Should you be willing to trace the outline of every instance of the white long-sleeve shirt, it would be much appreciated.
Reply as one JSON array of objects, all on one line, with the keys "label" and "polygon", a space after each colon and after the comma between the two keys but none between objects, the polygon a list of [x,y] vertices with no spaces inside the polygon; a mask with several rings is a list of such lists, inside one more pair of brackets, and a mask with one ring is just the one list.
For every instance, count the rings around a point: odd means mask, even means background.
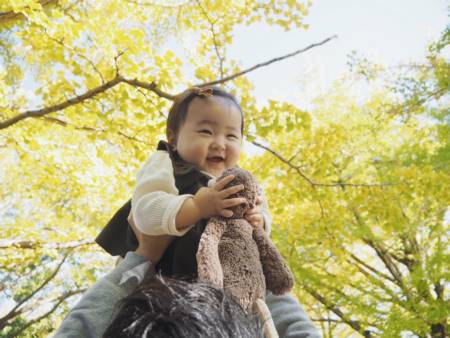
[{"label": "white long-sleeve shirt", "polygon": [[[131,203],[132,205],[131,213],[135,224],[141,232],[150,235],[168,235],[183,236],[192,226],[182,230],[177,230],[175,221],[176,216],[186,199],[194,197],[190,194],[185,194],[179,195],[179,191],[176,187],[172,163],[168,151],[157,151],[151,155],[137,174],[137,179],[135,188]],[[272,222],[265,197],[262,194],[262,213],[264,220],[264,226],[267,232],[270,232]],[[208,173],[202,172],[212,178],[207,185],[211,185],[215,181],[215,177]]]}]

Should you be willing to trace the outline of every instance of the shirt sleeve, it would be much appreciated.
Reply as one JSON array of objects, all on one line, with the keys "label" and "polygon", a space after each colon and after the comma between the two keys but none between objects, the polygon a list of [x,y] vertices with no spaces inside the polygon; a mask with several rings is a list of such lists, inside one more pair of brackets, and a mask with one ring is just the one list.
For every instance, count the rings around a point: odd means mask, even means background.
[{"label": "shirt sleeve", "polygon": [[307,315],[299,303],[292,294],[288,293],[283,295],[278,296],[268,292],[266,296],[266,302],[278,333],[281,338],[322,338],[322,336]]},{"label": "shirt sleeve", "polygon": [[85,293],[80,300],[71,310],[53,337],[54,338],[100,338],[112,320],[117,309],[118,302],[133,292],[145,276],[147,279],[151,274],[155,274],[154,266],[145,258],[133,252],[128,252],[124,259],[114,269],[91,286]]},{"label": "shirt sleeve", "polygon": [[262,209],[262,213],[264,224],[264,228],[267,233],[270,234],[272,225],[272,219],[269,209],[268,203],[263,190],[261,189],[262,203],[261,207]]},{"label": "shirt sleeve", "polygon": [[177,214],[185,200],[194,196],[189,194],[180,195],[175,185],[175,181],[172,164],[169,155],[166,151],[156,151],[147,161],[137,175],[136,187],[131,202],[132,206],[131,211],[135,224],[139,230],[148,235],[170,235],[181,236],[191,229],[189,227],[180,231],[176,227],[175,219]]}]

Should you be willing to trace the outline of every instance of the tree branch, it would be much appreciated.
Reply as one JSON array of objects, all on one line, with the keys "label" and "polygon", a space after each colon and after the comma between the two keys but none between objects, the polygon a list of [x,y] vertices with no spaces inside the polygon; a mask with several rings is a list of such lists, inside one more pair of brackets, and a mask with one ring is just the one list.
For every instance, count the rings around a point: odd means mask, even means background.
[{"label": "tree branch", "polygon": [[395,283],[395,281],[393,278],[386,274],[374,268],[368,264],[363,261],[353,254],[350,254],[351,258],[359,264],[363,266],[377,275],[391,282]]},{"label": "tree branch", "polygon": [[3,239],[0,243],[0,249],[8,249],[12,248],[25,249],[48,248],[49,249],[72,249],[77,248],[83,246],[88,246],[96,244],[94,241],[90,240],[79,241],[75,241],[63,243],[54,243],[44,244],[38,241],[31,241],[27,240],[19,241],[12,241],[8,242]]},{"label": "tree branch", "polygon": [[[26,17],[21,13],[19,11],[19,13],[12,11],[7,11],[5,12],[0,12],[0,21],[12,20],[13,19],[22,18]],[[39,0],[39,2],[43,8],[44,7],[48,5],[55,4],[59,3],[58,2],[58,0]]]},{"label": "tree branch", "polygon": [[132,80],[123,78],[121,75],[117,75],[111,80],[82,94],[69,99],[59,104],[36,110],[26,111],[0,123],[0,129],[4,129],[22,120],[33,117],[41,117],[48,114],[65,109],[70,106],[78,104],[93,98],[97,95],[107,91],[108,90],[123,82],[133,86],[140,87],[153,91],[156,95],[172,100],[176,97],[157,88],[157,84],[154,82],[148,83],[139,81],[135,79]]},{"label": "tree branch", "polygon": [[260,143],[256,141],[251,141],[252,144],[267,151],[273,155],[293,169],[304,179],[313,187],[342,187],[346,186],[355,187],[378,187],[393,186],[398,184],[392,183],[366,184],[358,183],[346,183],[342,182],[334,183],[321,183],[315,182],[302,172],[299,166],[292,164],[291,160],[287,160],[282,156],[278,153],[269,147],[265,146]]},{"label": "tree branch", "polygon": [[142,2],[144,1],[127,0],[127,2],[132,4],[140,6],[153,7],[157,7],[171,9],[176,9],[185,6],[191,2],[190,0],[184,2],[179,4],[174,5],[164,4],[159,4],[148,1]]},{"label": "tree branch", "polygon": [[446,326],[447,326],[445,322],[441,323],[431,324],[431,337],[434,338],[444,338],[448,337],[447,332]]},{"label": "tree branch", "polygon": [[317,300],[324,305],[327,309],[331,311],[339,317],[343,322],[349,326],[354,330],[360,333],[365,337],[371,337],[371,331],[363,329],[359,321],[351,320],[344,314],[340,308],[339,308],[316,291],[311,288],[304,286],[306,291]]},{"label": "tree branch", "polygon": [[83,94],[76,96],[65,101],[59,104],[36,110],[27,111],[0,123],[0,129],[4,129],[18,122],[27,118],[34,117],[39,117],[58,111],[62,110],[68,107],[82,102],[94,97],[94,96],[104,92],[122,82],[124,80],[121,76],[116,76],[116,77],[100,86],[87,91]]},{"label": "tree branch", "polygon": [[[375,278],[364,270],[363,269],[363,274],[367,274],[371,277],[369,280],[380,286],[380,287],[389,297],[384,296],[374,292],[369,296],[374,298],[380,302],[393,302],[393,300],[397,300],[394,293],[383,285],[381,281]],[[350,304],[355,303],[355,297],[353,297],[349,296],[349,292],[345,292],[341,289],[337,288],[331,284],[325,283],[325,282],[320,284],[327,289],[337,294],[338,294]],[[311,265],[323,273],[322,277],[332,281],[338,279],[338,276],[335,274],[330,272],[323,268],[323,265],[317,264]],[[352,288],[357,291],[361,292],[361,294],[367,293],[367,288],[365,288],[352,282],[348,281],[347,284]],[[366,324],[373,327],[378,326],[375,324],[366,322]],[[379,312],[383,312],[381,309]]]},{"label": "tree branch", "polygon": [[70,249],[64,256],[60,263],[59,263],[54,271],[45,279],[43,283],[22,300],[17,303],[16,306],[0,319],[0,329],[2,329],[6,326],[8,321],[12,318],[16,316],[19,311],[18,310],[21,306],[33,297],[49,283],[57,274],[69,255],[71,251]]},{"label": "tree branch", "polygon": [[96,66],[94,62],[74,47],[69,46],[64,43],[63,39],[57,39],[48,34],[46,30],[45,29],[45,33],[48,38],[56,43],[60,45],[64,48],[72,52],[88,62],[96,73],[98,74],[101,80],[101,83],[104,84],[105,82],[103,75]]},{"label": "tree branch", "polygon": [[[385,299],[387,298],[381,297],[384,299],[378,299],[386,302],[390,302],[395,303],[395,302],[406,309],[406,310],[411,311],[411,308],[408,308],[407,304],[401,300],[398,296],[398,291],[394,289],[394,290],[388,287],[386,283],[382,280],[377,278],[373,275],[368,272],[360,266],[356,264],[356,268],[372,283],[390,297],[391,298]],[[395,286],[398,287],[397,284],[394,283]]]},{"label": "tree branch", "polygon": [[358,270],[364,275],[365,275],[370,282],[377,286],[392,298],[390,299],[383,299],[383,301],[387,301],[396,304],[400,306],[418,319],[422,318],[418,316],[418,310],[413,303],[406,301],[402,300],[399,296],[403,293],[409,301],[410,297],[408,294],[405,294],[405,291],[401,289],[395,281],[394,285],[402,291],[390,289],[384,281],[375,277],[375,276],[369,273],[361,267],[357,265]]},{"label": "tree branch", "polygon": [[216,21],[213,22],[199,0],[196,0],[196,1],[202,12],[205,17],[210,25],[210,30],[211,30],[215,52],[219,62],[220,80],[223,80],[224,76],[224,72],[223,65],[224,59],[221,55],[220,53],[218,44],[215,31],[215,26],[214,26]]},{"label": "tree branch", "polygon": [[274,58],[268,61],[258,64],[240,72],[231,75],[218,80],[196,85],[194,86],[201,87],[210,86],[220,84],[234,79],[248,73],[253,71],[259,68],[267,66],[273,63],[278,62],[305,52],[311,49],[325,44],[331,40],[338,37],[334,35],[318,43],[314,43],[304,48],[280,57]]},{"label": "tree branch", "polygon": [[336,323],[340,323],[347,324],[344,321],[336,319],[326,318],[311,318],[311,321],[316,322],[321,322]]},{"label": "tree branch", "polygon": [[[43,119],[52,123],[55,123],[63,127],[70,126],[75,129],[78,130],[90,132],[105,133],[109,132],[108,131],[107,129],[99,129],[91,127],[85,126],[77,126],[69,123],[63,120],[57,118],[46,116]],[[118,130],[117,135],[118,135],[132,141],[144,144],[148,144],[149,143],[132,136],[126,134]]]},{"label": "tree branch", "polygon": [[16,337],[28,328],[33,325],[45,318],[49,316],[58,308],[61,303],[65,301],[69,298],[75,295],[82,293],[86,291],[86,288],[82,288],[84,289],[79,289],[70,291],[63,294],[59,297],[55,299],[56,303],[53,305],[51,309],[40,316],[27,322],[25,325],[16,330],[14,330],[10,332],[5,336],[8,337]]},{"label": "tree branch", "polygon": [[[143,82],[137,79],[127,79],[117,73],[116,76],[111,80],[102,84],[102,85],[89,90],[82,94],[68,99],[61,103],[35,110],[26,111],[4,121],[0,122],[0,130],[5,129],[18,122],[31,117],[39,117],[58,111],[60,111],[68,107],[85,101],[93,98],[97,95],[107,91],[108,90],[123,82],[135,87],[143,88],[151,91],[160,97],[165,98],[172,101],[176,99],[177,95],[170,94],[159,89],[156,82]],[[254,66],[248,69],[215,81],[199,84],[195,86],[202,87],[223,83],[244,75],[256,69],[260,68],[296,55],[318,46],[322,45],[335,38],[337,36],[333,36],[322,41],[297,51],[268,61]],[[353,184],[344,184],[350,186]],[[343,184],[335,184],[339,186]]]},{"label": "tree branch", "polygon": [[371,240],[366,239],[365,242],[373,249],[384,264],[393,277],[397,284],[402,290],[406,292],[406,288],[404,284],[402,275],[400,271],[397,266],[392,259],[392,257],[390,254],[382,245]]},{"label": "tree branch", "polygon": [[123,79],[123,83],[124,82],[132,86],[139,87],[149,90],[153,92],[158,96],[164,98],[165,98],[171,101],[175,100],[175,99],[177,95],[173,95],[165,92],[161,90],[157,87],[157,83],[153,82],[149,83],[147,82],[143,82],[136,79]]},{"label": "tree branch", "polygon": [[[402,275],[399,269],[393,260],[389,252],[385,249],[381,243],[376,243],[373,239],[369,238],[363,238],[364,242],[370,246],[375,252],[380,259],[384,264],[392,276],[396,283],[402,290],[406,292],[406,289],[404,284]],[[357,224],[361,227],[367,228],[362,219],[359,213],[355,208],[351,208],[351,212],[352,212]]]},{"label": "tree branch", "polygon": [[[83,2],[85,0],[75,0],[65,8],[62,7],[62,5],[57,7],[59,8],[68,16],[75,22],[79,23],[80,21],[73,16],[70,12],[70,10],[81,3],[79,2]],[[57,4],[58,6],[58,3]]]},{"label": "tree branch", "polygon": [[398,114],[410,116],[413,111],[424,104],[430,100],[435,98],[439,98],[448,91],[448,87],[443,87],[445,88],[440,88],[434,91],[428,92],[427,95],[421,98],[416,101],[412,101],[408,103],[408,100],[406,100],[406,103],[400,104],[396,107],[394,107],[387,112],[389,114],[394,115],[398,115]]}]

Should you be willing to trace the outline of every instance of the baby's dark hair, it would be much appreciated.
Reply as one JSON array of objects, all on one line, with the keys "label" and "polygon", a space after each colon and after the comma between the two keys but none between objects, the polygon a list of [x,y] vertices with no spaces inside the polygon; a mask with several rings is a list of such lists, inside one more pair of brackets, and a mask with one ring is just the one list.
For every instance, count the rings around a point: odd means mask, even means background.
[{"label": "baby's dark hair", "polygon": [[244,118],[241,106],[233,95],[218,87],[214,86],[208,87],[192,87],[186,90],[177,96],[171,108],[170,108],[167,120],[166,135],[169,140],[169,133],[171,132],[175,135],[177,135],[180,127],[186,118],[189,106],[194,98],[201,98],[206,99],[211,96],[219,96],[228,99],[237,106],[241,114],[242,119],[241,126],[241,133],[243,133],[244,127]]},{"label": "baby's dark hair", "polygon": [[132,294],[124,299],[117,315],[104,334],[104,338],[116,337],[120,338],[143,337],[167,338],[184,337],[219,337],[223,338],[240,337],[263,337],[261,322],[254,316],[246,314],[242,308],[232,297],[222,290],[207,284],[173,279],[157,276],[144,285],[140,287]]}]

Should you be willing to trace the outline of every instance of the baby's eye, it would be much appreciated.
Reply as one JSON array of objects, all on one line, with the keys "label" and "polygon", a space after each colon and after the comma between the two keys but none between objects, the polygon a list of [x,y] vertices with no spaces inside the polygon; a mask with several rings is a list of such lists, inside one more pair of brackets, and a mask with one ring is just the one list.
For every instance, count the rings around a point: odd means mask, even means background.
[{"label": "baby's eye", "polygon": [[212,132],[211,131],[206,129],[203,129],[198,131],[200,133],[209,134],[207,135],[212,135]]},{"label": "baby's eye", "polygon": [[227,134],[227,137],[236,139],[240,138],[238,136],[233,134],[229,134],[228,136]]}]

